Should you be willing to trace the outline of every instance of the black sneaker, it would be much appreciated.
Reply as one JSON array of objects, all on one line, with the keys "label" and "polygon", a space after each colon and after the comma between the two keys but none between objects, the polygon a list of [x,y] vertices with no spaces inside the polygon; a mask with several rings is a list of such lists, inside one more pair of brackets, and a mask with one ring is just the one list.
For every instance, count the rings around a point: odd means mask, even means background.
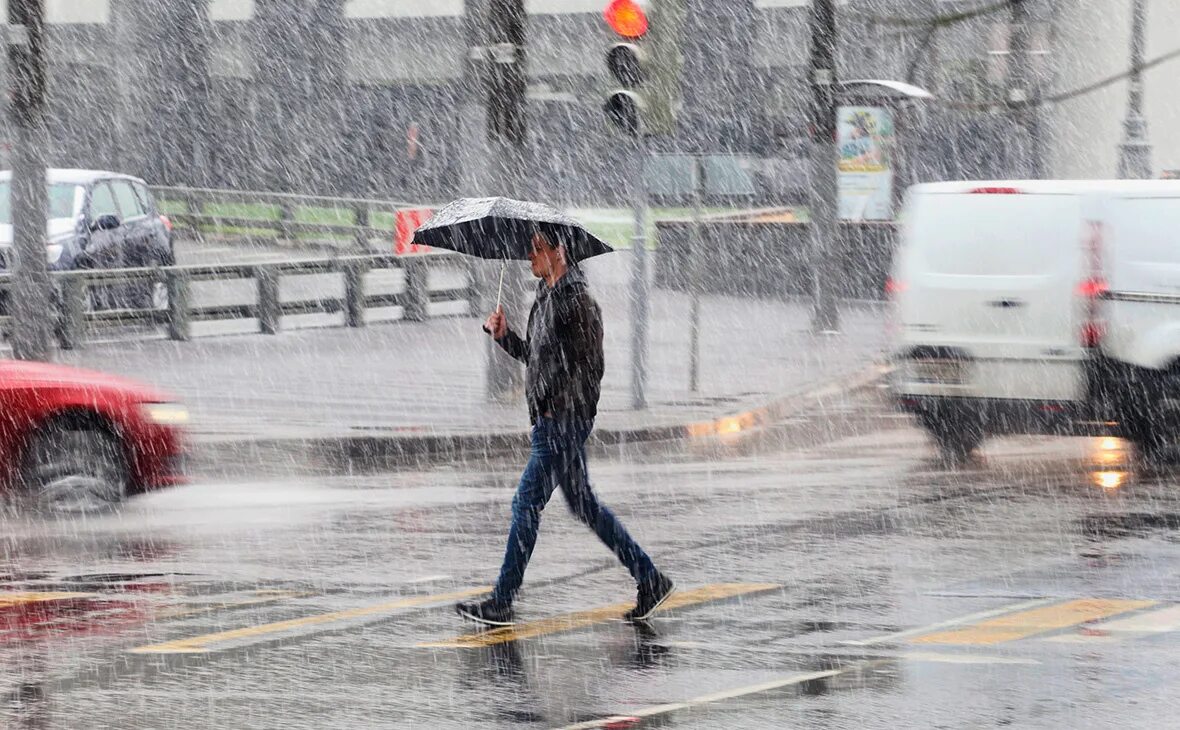
[{"label": "black sneaker", "polygon": [[455,605],[456,612],[462,617],[481,624],[492,626],[512,626],[515,622],[514,613],[510,605],[506,606],[490,598],[480,602],[460,602]]},{"label": "black sneaker", "polygon": [[624,621],[643,621],[648,619],[656,610],[674,592],[674,585],[673,581],[658,571],[656,575],[652,580],[646,581],[639,585],[636,606],[624,615]]}]

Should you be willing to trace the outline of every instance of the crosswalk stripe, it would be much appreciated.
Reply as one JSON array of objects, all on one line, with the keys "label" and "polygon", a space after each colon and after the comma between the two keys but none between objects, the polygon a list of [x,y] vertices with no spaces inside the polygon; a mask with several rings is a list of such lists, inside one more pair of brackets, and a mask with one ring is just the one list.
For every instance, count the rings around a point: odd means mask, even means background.
[{"label": "crosswalk stripe", "polygon": [[[464,635],[443,641],[419,643],[418,647],[441,648],[479,648],[546,635],[570,631],[621,618],[625,612],[632,608],[633,603],[621,603],[588,610],[564,614],[544,619],[477,633]],[[675,593],[660,606],[659,612],[667,611],[707,602],[781,589],[782,585],[767,583],[723,583],[708,585],[690,590]]]},{"label": "crosswalk stripe", "polygon": [[309,597],[316,594],[284,590],[260,590],[255,592],[254,597],[230,601],[214,602],[194,604],[185,604],[165,608],[152,614],[152,619],[157,621],[184,618],[233,609],[255,607],[276,603],[293,598],[300,598]]},{"label": "crosswalk stripe", "polygon": [[950,630],[921,635],[908,639],[911,644],[970,644],[975,645],[996,644],[1025,638],[1081,624],[1156,605],[1157,601],[1122,599],[1079,599],[1004,615],[996,618]]},{"label": "crosswalk stripe", "polygon": [[60,602],[73,601],[99,597],[94,593],[70,592],[2,592],[0,596],[0,610]]},{"label": "crosswalk stripe", "polygon": [[1049,637],[1045,641],[1068,643],[1094,643],[1110,642],[1154,634],[1172,632],[1180,630],[1180,606],[1173,605],[1160,609],[1146,612],[1120,619],[1099,623],[1086,627],[1078,632]]},{"label": "crosswalk stripe", "polygon": [[347,622],[357,619],[371,619],[383,617],[407,608],[430,608],[473,596],[489,592],[490,588],[480,587],[443,594],[408,597],[384,603],[259,625],[133,648],[128,652],[138,654],[181,654],[206,653],[217,649],[219,644],[230,644],[235,647],[268,637],[314,626],[320,627]]},{"label": "crosswalk stripe", "polygon": [[771,691],[812,681],[834,677],[872,664],[868,663],[860,666],[790,675],[784,678],[695,697],[684,701],[652,706],[629,712],[624,715],[616,715],[565,726],[559,730],[590,730],[615,726],[622,726],[629,721],[633,724],[645,718],[655,717],[706,704]]},{"label": "crosswalk stripe", "polygon": [[936,630],[952,626],[959,626],[998,616],[1012,613],[1053,603],[1058,600],[1051,598],[1041,598],[1007,605],[970,614],[934,624],[879,636],[864,640],[844,640],[841,644],[852,646],[865,646],[896,641],[921,634],[929,634]]}]

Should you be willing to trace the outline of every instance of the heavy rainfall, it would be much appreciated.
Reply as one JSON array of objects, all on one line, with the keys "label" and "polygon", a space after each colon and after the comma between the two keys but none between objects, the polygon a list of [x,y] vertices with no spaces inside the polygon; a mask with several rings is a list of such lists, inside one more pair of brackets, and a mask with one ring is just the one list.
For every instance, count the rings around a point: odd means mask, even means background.
[{"label": "heavy rainfall", "polygon": [[1146,0],[3,0],[0,216],[0,728],[878,728],[1175,726],[1180,640],[1180,451],[1180,142],[1175,84],[1180,2]]}]

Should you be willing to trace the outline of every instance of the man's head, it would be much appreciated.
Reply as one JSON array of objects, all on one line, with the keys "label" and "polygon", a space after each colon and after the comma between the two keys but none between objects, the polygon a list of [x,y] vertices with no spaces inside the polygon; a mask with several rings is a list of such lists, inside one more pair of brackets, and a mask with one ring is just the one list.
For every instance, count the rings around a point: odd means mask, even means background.
[{"label": "man's head", "polygon": [[557,245],[544,234],[539,232],[532,237],[529,257],[532,274],[536,277],[545,279],[551,283],[562,277],[568,268],[564,246]]}]

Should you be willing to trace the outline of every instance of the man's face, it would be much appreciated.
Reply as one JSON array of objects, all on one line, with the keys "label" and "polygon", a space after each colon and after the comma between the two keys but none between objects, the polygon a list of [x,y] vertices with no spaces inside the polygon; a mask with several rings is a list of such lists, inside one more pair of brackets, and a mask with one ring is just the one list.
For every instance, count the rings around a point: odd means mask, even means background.
[{"label": "man's face", "polygon": [[558,268],[561,254],[557,249],[551,246],[545,237],[540,234],[535,234],[532,239],[529,257],[532,274],[538,278],[545,278]]}]

